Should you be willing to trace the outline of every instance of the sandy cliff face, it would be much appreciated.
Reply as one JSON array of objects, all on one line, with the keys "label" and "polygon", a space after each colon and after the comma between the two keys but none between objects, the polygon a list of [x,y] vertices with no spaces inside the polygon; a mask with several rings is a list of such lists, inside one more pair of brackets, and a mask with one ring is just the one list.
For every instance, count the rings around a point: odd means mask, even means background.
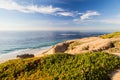
[{"label": "sandy cliff face", "polygon": [[117,45],[113,44],[116,42],[120,42],[120,38],[105,39],[98,37],[89,37],[87,38],[78,39],[74,40],[70,40],[57,44],[51,48],[51,49],[44,53],[45,54],[52,54],[61,52],[73,54],[77,54],[87,52],[92,52],[103,51],[110,52],[110,50],[116,48],[120,48],[115,46]]},{"label": "sandy cliff face", "polygon": [[[95,38],[93,41],[89,41],[84,43],[80,45],[75,46],[74,49],[71,49],[65,52],[69,53],[73,53],[76,54],[77,53],[90,52],[92,51],[93,52],[105,50],[109,48],[113,47],[113,46],[110,40],[106,39]],[[91,37],[90,39],[92,39]],[[88,40],[89,40],[89,39],[88,38]]]},{"label": "sandy cliff face", "polygon": [[52,54],[61,52],[65,52],[68,48],[70,44],[74,42],[74,40],[70,40],[70,41],[59,43],[55,45],[49,50],[43,53],[44,54]]}]

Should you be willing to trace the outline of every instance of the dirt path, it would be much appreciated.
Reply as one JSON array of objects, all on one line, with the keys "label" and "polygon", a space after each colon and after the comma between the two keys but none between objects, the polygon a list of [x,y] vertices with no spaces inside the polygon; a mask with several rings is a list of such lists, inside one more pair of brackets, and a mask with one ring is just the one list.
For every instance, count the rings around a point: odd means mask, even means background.
[{"label": "dirt path", "polygon": [[[120,69],[115,70],[114,72],[112,72],[110,76],[111,80],[120,80]],[[120,53],[111,53],[115,55],[116,55],[120,57]]]},{"label": "dirt path", "polygon": [[120,57],[120,53],[110,53],[116,55],[119,57]]},{"label": "dirt path", "polygon": [[112,72],[110,78],[111,76],[111,80],[120,80],[120,69],[117,69],[119,70],[114,70],[116,71]]}]

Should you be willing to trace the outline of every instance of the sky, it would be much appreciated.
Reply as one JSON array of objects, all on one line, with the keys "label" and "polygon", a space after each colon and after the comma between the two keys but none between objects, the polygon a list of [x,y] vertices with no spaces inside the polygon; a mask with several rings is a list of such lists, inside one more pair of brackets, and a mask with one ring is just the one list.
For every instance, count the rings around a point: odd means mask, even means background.
[{"label": "sky", "polygon": [[0,0],[0,31],[9,30],[31,30],[69,30],[76,31],[74,30],[85,31],[120,31],[120,0]]}]

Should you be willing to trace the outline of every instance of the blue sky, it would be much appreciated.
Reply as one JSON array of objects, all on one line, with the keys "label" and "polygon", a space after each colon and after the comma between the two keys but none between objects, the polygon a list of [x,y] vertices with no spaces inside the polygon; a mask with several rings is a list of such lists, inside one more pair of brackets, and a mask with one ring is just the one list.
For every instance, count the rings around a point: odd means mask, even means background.
[{"label": "blue sky", "polygon": [[96,31],[120,31],[120,0],[78,0],[36,0],[0,0],[0,29],[1,31],[6,30],[72,30],[87,31],[91,30]]}]

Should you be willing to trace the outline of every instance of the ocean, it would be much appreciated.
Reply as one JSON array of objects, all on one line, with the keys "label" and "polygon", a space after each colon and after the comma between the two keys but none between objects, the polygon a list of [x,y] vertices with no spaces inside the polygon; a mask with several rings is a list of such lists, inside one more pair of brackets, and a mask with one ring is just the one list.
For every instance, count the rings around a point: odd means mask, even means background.
[{"label": "ocean", "polygon": [[49,48],[54,45],[60,42],[62,42],[68,40],[76,39],[86,37],[93,36],[97,36],[102,34],[106,34],[103,32],[88,32],[72,31],[1,31],[0,34],[0,58],[5,58],[5,57],[7,58],[12,56],[16,57],[16,55],[21,54],[26,54],[24,53],[28,54],[26,53],[34,54],[38,53],[38,51],[48,48]]}]

